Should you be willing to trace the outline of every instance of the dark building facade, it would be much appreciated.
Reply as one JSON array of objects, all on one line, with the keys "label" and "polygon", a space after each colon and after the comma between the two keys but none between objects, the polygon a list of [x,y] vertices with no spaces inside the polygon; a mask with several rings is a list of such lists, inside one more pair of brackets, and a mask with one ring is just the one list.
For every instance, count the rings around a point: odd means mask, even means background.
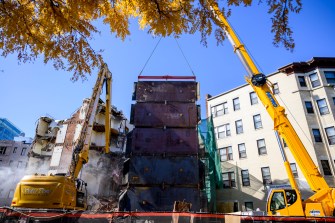
[{"label": "dark building facade", "polygon": [[179,201],[186,202],[191,204],[190,211],[199,211],[201,208],[201,180],[199,169],[199,148],[197,131],[196,127],[199,120],[199,116],[198,107],[196,103],[198,96],[198,84],[194,81],[138,81],[135,85],[135,92],[132,98],[137,101],[132,107],[130,123],[135,126],[127,144],[126,154],[128,158],[124,164],[124,169],[123,184],[125,188],[123,193],[120,197],[119,210],[124,211],[172,211],[174,207],[174,203]]}]

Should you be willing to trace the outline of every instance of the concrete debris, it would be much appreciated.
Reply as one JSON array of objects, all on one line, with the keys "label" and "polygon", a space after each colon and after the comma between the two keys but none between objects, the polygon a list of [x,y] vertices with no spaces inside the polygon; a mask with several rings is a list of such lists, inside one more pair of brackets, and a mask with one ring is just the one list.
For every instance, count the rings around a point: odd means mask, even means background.
[{"label": "concrete debris", "polygon": [[88,210],[92,211],[107,212],[111,212],[118,211],[118,200],[117,198],[113,196],[109,197],[105,197],[98,199],[95,197],[91,195],[90,195],[88,199]]}]

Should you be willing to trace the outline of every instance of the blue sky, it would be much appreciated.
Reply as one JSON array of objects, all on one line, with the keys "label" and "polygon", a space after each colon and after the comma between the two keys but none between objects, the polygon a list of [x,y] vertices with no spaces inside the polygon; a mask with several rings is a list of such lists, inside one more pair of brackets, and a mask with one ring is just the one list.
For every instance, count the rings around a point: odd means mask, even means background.
[{"label": "blue sky", "polygon": [[[56,119],[67,119],[81,104],[83,99],[90,96],[96,77],[96,72],[85,81],[71,82],[72,73],[54,70],[51,64],[45,65],[40,58],[33,63],[19,64],[14,54],[4,58],[0,57],[0,99],[1,103],[0,116],[6,118],[27,134],[26,136],[33,137],[35,133],[36,122],[40,116],[49,115]],[[265,5],[258,6],[256,0],[254,6],[233,8],[231,16],[229,20],[261,69],[263,73],[268,74],[274,72],[279,68],[293,62],[307,61],[314,57],[335,57],[335,0],[302,0],[303,9],[299,14],[290,16],[290,25],[294,32],[296,47],[293,53],[286,50],[282,47],[277,48],[272,45],[271,21],[266,9]],[[110,34],[107,26],[99,25],[102,34],[95,37],[92,43],[95,49],[104,49],[103,56],[113,74],[112,95],[112,103],[129,118],[132,92],[134,83],[148,58],[159,39],[154,37],[139,29],[136,21],[132,21],[131,28],[131,35],[123,41],[116,39],[114,34]],[[204,47],[200,42],[200,34],[193,35],[182,35],[178,41],[193,70],[200,85],[201,97],[199,103],[202,108],[202,117],[205,116],[205,94],[216,95],[241,85],[245,83],[244,76],[246,72],[237,57],[233,52],[232,47],[227,40],[223,45],[217,46],[215,39],[211,36],[208,40],[208,46]],[[192,74],[173,37],[162,38],[162,40],[141,75],[192,75]]]}]

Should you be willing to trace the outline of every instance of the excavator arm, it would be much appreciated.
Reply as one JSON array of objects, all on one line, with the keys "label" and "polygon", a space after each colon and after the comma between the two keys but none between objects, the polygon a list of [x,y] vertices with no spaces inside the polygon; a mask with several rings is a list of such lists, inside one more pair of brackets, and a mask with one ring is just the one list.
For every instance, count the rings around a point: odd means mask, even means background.
[{"label": "excavator arm", "polygon": [[[249,75],[246,80],[258,96],[274,123],[274,129],[283,158],[288,177],[292,188],[298,191],[297,196],[300,196],[299,190],[291,170],[290,165],[287,159],[281,143],[280,138],[284,138],[289,148],[308,183],[310,187],[315,193],[308,201],[322,203],[323,209],[326,209],[325,215],[333,215],[332,211],[334,208],[334,202],[332,198],[332,191],[319,171],[300,139],[287,117],[285,113],[285,109],[280,105],[274,96],[271,89],[272,87],[265,75],[261,73],[247,51],[245,47],[239,39],[235,32],[219,8],[216,2],[212,0],[206,0],[205,7],[212,12],[211,13],[213,21],[220,27],[223,29],[227,37],[233,46],[235,52],[241,61]],[[295,212],[296,215],[301,212]],[[300,204],[305,206],[305,204]]]},{"label": "excavator arm", "polygon": [[89,158],[88,154],[89,150],[92,131],[95,117],[98,106],[100,92],[101,92],[104,82],[106,85],[106,102],[105,125],[105,154],[110,152],[109,145],[110,147],[110,124],[111,92],[111,74],[106,64],[104,64],[99,73],[97,79],[95,86],[94,85],[92,96],[91,96],[87,111],[82,129],[73,153],[72,160],[69,170],[70,176],[72,179],[76,179],[84,164],[88,162]]}]

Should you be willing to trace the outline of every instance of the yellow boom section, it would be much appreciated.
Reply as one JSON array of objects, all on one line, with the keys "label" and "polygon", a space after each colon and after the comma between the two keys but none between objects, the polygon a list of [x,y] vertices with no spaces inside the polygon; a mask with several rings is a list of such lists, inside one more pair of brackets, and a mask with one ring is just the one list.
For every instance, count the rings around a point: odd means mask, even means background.
[{"label": "yellow boom section", "polygon": [[[225,17],[214,1],[208,0],[208,7],[213,13],[213,20],[223,29],[234,48],[234,52],[237,54],[249,75],[247,82],[251,85],[274,122],[274,128],[286,142],[297,163],[302,171],[312,190],[316,191],[329,188],[329,187],[325,180],[318,170],[317,166],[314,163],[288,119],[285,113],[285,109],[279,105],[268,85],[267,85],[265,76],[259,72],[257,67],[252,59]],[[293,188],[296,187],[294,182]],[[291,178],[290,182],[294,180]]]},{"label": "yellow boom section", "polygon": [[94,85],[92,96],[91,96],[83,126],[74,151],[72,161],[69,170],[71,178],[76,179],[83,165],[88,162],[89,156],[88,157],[89,150],[92,131],[99,100],[99,96],[102,90],[104,82],[106,85],[106,103],[105,126],[105,153],[109,153],[110,133],[110,116],[111,102],[110,98],[111,94],[111,74],[106,64],[104,64],[99,72],[95,86]]}]

